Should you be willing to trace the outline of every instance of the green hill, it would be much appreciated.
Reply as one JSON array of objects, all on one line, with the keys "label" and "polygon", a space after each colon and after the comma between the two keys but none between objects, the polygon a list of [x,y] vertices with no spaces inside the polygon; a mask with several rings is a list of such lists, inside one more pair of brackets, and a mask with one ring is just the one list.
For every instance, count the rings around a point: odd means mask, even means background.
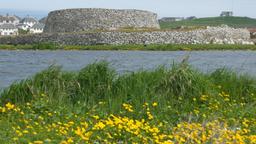
[{"label": "green hill", "polygon": [[200,18],[192,20],[187,20],[172,22],[160,22],[160,25],[162,29],[166,29],[175,28],[182,26],[216,26],[224,24],[233,27],[256,27],[256,19],[245,17],[210,17],[208,18]]}]

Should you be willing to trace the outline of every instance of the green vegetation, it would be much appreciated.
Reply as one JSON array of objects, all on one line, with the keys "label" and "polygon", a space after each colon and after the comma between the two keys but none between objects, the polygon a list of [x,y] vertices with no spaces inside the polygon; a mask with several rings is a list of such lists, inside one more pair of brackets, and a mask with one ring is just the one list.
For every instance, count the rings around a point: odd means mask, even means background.
[{"label": "green vegetation", "polygon": [[22,45],[22,44],[15,45],[11,45],[5,44],[6,45],[0,44],[0,49],[5,50],[53,50],[60,49],[60,48],[57,44],[51,43],[38,43],[36,44],[26,44]]},{"label": "green vegetation", "polygon": [[21,35],[25,35],[29,33],[29,30],[18,29],[18,34]]},{"label": "green vegetation", "polygon": [[200,72],[192,68],[185,62],[177,65],[173,65],[172,68],[159,67],[151,71],[140,71],[119,75],[104,62],[99,62],[87,66],[78,72],[68,72],[62,71],[60,67],[52,66],[29,79],[13,84],[2,92],[0,102],[2,106],[0,110],[0,143],[60,143],[64,144],[71,143],[105,143],[109,142],[113,143],[122,142],[127,143],[131,142],[146,143],[183,143],[187,142],[196,143],[252,143],[256,141],[256,121],[255,117],[256,109],[256,78],[245,75],[239,75],[226,69],[219,69],[214,72],[206,74]]},{"label": "green vegetation", "polygon": [[183,26],[188,27],[213,26],[219,26],[223,24],[233,27],[252,27],[256,27],[256,19],[254,19],[246,17],[210,17],[208,18],[201,18],[190,20],[186,20],[174,22],[161,22],[160,25],[162,29],[168,29],[177,28]]},{"label": "green vegetation", "polygon": [[230,45],[206,44],[158,44],[140,45],[136,44],[124,45],[89,45],[85,46],[81,45],[73,45],[75,46],[69,45],[59,45],[51,43],[38,43],[40,44],[36,44],[28,45],[30,44],[22,45],[0,45],[0,49],[5,50],[139,50],[148,51],[146,50],[153,51],[168,51],[189,50],[256,50],[256,45]]}]

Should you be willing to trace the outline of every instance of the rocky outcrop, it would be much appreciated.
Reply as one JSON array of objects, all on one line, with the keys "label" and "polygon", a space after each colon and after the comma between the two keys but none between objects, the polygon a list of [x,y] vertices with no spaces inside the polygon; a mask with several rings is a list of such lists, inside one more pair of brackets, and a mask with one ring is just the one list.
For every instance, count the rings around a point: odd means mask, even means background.
[{"label": "rocky outcrop", "polygon": [[185,44],[254,44],[250,40],[250,32],[246,29],[237,29],[224,26],[225,27],[208,27],[207,29],[203,29],[190,31],[164,31],[142,32],[120,32],[116,31],[102,32],[75,33],[46,33],[34,35],[21,36],[9,37],[0,37],[0,44],[31,44],[41,42],[53,42],[58,44],[75,45],[85,45],[108,44],[120,45],[125,44]]},{"label": "rocky outcrop", "polygon": [[48,15],[44,32],[49,33],[73,32],[89,31],[104,30],[113,30],[127,28],[139,29],[144,28],[158,29],[160,28],[159,24],[157,20],[157,14],[148,11],[138,10],[126,10],[108,9],[86,8],[84,9],[74,9],[58,10],[50,12]]}]

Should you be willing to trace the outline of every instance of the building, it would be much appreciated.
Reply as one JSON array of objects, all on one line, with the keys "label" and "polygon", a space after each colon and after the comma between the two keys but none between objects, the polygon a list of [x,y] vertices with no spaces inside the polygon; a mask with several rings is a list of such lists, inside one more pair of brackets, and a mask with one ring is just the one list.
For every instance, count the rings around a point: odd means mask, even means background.
[{"label": "building", "polygon": [[27,16],[28,17],[23,18],[21,21],[22,24],[25,24],[29,26],[29,27],[33,27],[34,24],[38,23],[38,22],[35,18]]},{"label": "building", "polygon": [[220,15],[222,17],[226,17],[233,16],[233,12],[231,11],[222,11]]},{"label": "building", "polygon": [[31,27],[29,25],[20,23],[21,24],[16,25],[18,29],[20,29],[25,30],[25,31],[29,29]]},{"label": "building", "polygon": [[159,22],[172,22],[185,20],[185,18],[183,17],[164,17],[160,19]]},{"label": "building", "polygon": [[0,14],[0,25],[3,24],[11,24],[16,25],[20,23],[20,21],[19,17],[18,17],[14,15],[10,16],[9,14],[6,14],[6,16],[1,16]]},{"label": "building", "polygon": [[4,36],[13,35],[17,35],[20,33],[22,33],[22,35],[25,31],[25,34],[29,32],[32,33],[41,33],[43,32],[44,24],[38,23],[38,22],[35,18],[31,17],[28,16],[22,19],[15,15],[11,15],[7,14],[4,16],[0,15],[0,35]]},{"label": "building", "polygon": [[42,33],[45,25],[41,23],[36,23],[38,24],[34,24],[29,30],[30,30],[30,33]]},{"label": "building", "polygon": [[18,35],[18,29],[14,24],[8,23],[3,23],[5,24],[1,24],[0,27],[0,35],[5,35],[3,36],[12,35]]},{"label": "building", "polygon": [[191,17],[187,17],[186,20],[193,20],[198,18],[194,16],[189,16]]}]

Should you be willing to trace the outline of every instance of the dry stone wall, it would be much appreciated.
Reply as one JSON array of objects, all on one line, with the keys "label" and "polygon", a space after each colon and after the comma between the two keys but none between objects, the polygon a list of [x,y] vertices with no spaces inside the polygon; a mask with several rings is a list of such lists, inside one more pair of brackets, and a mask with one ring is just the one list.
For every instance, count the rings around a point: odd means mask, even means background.
[{"label": "dry stone wall", "polygon": [[118,45],[127,44],[187,44],[246,44],[253,44],[253,42],[250,42],[250,32],[246,29],[237,29],[224,26],[225,27],[209,27],[205,29],[190,31],[165,31],[143,32],[122,32],[112,31],[108,32],[78,33],[47,33],[30,35],[24,36],[4,37],[0,37],[0,44],[30,44],[44,42],[53,42],[58,44],[73,45],[85,45],[108,44]]},{"label": "dry stone wall", "polygon": [[53,11],[49,13],[47,18],[45,27],[44,32],[50,33],[73,32],[89,31],[102,30],[110,30],[126,28],[137,28],[135,29],[148,28],[159,29],[160,27],[157,18],[157,14],[148,11],[138,10],[128,10],[108,9],[86,8],[84,9],[70,9]]}]

